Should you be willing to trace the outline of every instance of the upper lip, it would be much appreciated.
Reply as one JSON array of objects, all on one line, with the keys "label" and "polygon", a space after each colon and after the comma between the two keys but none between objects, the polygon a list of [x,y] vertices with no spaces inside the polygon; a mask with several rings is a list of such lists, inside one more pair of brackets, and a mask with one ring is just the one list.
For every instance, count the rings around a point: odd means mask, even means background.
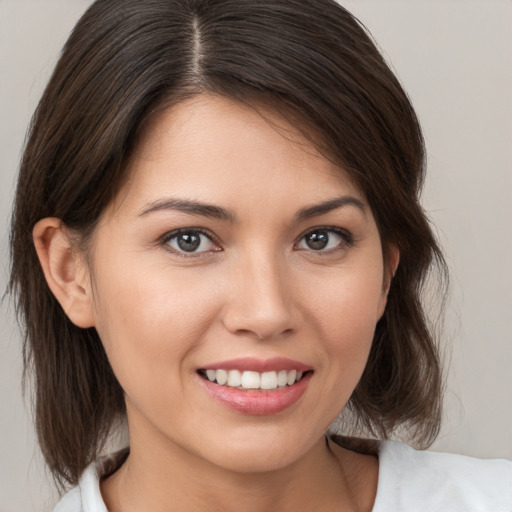
[{"label": "upper lip", "polygon": [[261,373],[265,372],[285,370],[289,371],[296,370],[299,372],[305,372],[313,369],[312,367],[300,362],[288,358],[278,357],[267,359],[260,359],[252,357],[243,357],[229,360],[214,362],[200,368],[204,370],[217,370],[219,369],[230,370],[253,371]]}]

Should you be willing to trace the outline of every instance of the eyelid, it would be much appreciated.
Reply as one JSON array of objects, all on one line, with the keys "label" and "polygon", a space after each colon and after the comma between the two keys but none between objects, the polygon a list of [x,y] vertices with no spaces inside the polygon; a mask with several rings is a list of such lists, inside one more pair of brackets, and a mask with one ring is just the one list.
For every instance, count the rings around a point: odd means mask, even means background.
[{"label": "eyelid", "polygon": [[[166,233],[159,240],[159,244],[163,246],[169,252],[178,256],[187,258],[204,256],[214,252],[218,252],[222,250],[220,247],[220,243],[217,236],[207,229],[198,227],[187,227],[183,228],[179,228]],[[191,232],[198,233],[207,237],[212,243],[219,248],[212,251],[189,252],[176,250],[169,245],[169,241],[174,238],[183,233],[188,233]]]},{"label": "eyelid", "polygon": [[[204,256],[216,252],[222,251],[218,237],[208,229],[197,227],[187,227],[176,229],[166,233],[159,240],[159,244],[163,246],[168,251],[178,256],[187,258]],[[171,247],[168,242],[182,233],[188,232],[195,232],[206,236],[212,243],[218,247],[217,249],[208,251],[194,252],[179,251]],[[344,241],[343,245],[345,248],[353,246],[355,242],[354,236],[346,229],[334,226],[316,226],[305,231],[299,236],[294,244],[294,248],[309,234],[318,231],[325,231],[329,233],[333,233],[341,237]],[[298,250],[308,250],[315,253],[327,253],[341,249],[337,247],[325,250],[301,249]]]},{"label": "eyelid", "polygon": [[[302,233],[297,239],[294,245],[296,246],[301,241],[308,235],[315,232],[320,231],[325,231],[329,233],[333,233],[339,236],[344,240],[344,244],[345,248],[354,246],[355,241],[354,237],[352,233],[346,229],[334,226],[316,226],[309,229]],[[327,253],[340,249],[338,247],[325,250],[301,249],[299,250],[308,250],[315,253]]]}]

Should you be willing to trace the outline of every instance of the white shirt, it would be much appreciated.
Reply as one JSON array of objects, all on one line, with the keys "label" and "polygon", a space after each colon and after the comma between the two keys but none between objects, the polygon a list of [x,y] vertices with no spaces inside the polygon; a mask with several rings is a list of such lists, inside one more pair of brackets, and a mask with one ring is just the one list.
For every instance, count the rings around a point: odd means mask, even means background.
[{"label": "white shirt", "polygon": [[[372,512],[512,512],[512,461],[502,459],[486,460],[458,455],[415,450],[403,444],[392,441],[381,441],[379,447],[379,474],[376,500]],[[104,461],[89,465],[80,479],[79,485],[65,494],[53,512],[108,512],[100,493],[99,480],[104,472]]]}]

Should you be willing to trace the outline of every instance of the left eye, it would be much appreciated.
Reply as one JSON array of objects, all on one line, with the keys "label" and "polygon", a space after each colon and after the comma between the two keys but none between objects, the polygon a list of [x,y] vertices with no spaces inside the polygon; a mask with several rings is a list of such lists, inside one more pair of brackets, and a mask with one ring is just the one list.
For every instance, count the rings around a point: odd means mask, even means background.
[{"label": "left eye", "polygon": [[316,251],[323,251],[336,248],[343,244],[348,245],[351,243],[346,234],[330,229],[317,229],[304,234],[298,244],[298,249],[304,249]]},{"label": "left eye", "polygon": [[184,253],[199,253],[218,250],[217,246],[214,243],[205,233],[197,230],[183,230],[168,236],[165,242],[172,249],[177,252]]}]

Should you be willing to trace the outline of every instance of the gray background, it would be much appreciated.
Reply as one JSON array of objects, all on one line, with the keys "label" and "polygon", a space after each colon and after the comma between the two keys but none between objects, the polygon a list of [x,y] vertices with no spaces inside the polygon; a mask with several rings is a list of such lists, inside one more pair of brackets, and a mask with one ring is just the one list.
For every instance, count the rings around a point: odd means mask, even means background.
[{"label": "gray background", "polygon": [[[424,204],[436,226],[452,272],[452,298],[448,306],[444,340],[452,349],[444,427],[440,438],[432,448],[484,457],[512,457],[512,371],[512,270],[511,202],[512,178],[512,2],[508,0],[359,0],[347,0],[344,4],[358,16],[372,32],[412,98],[424,129],[429,155],[429,175],[424,194]],[[90,2],[85,0],[0,0],[0,271],[0,289],[5,289],[7,270],[7,229],[17,166],[28,122],[69,31]],[[20,382],[21,374],[20,338],[13,319],[12,308],[5,300],[0,312],[0,512],[30,512],[51,510],[56,498],[36,447],[29,417],[30,407],[22,401]]]}]

